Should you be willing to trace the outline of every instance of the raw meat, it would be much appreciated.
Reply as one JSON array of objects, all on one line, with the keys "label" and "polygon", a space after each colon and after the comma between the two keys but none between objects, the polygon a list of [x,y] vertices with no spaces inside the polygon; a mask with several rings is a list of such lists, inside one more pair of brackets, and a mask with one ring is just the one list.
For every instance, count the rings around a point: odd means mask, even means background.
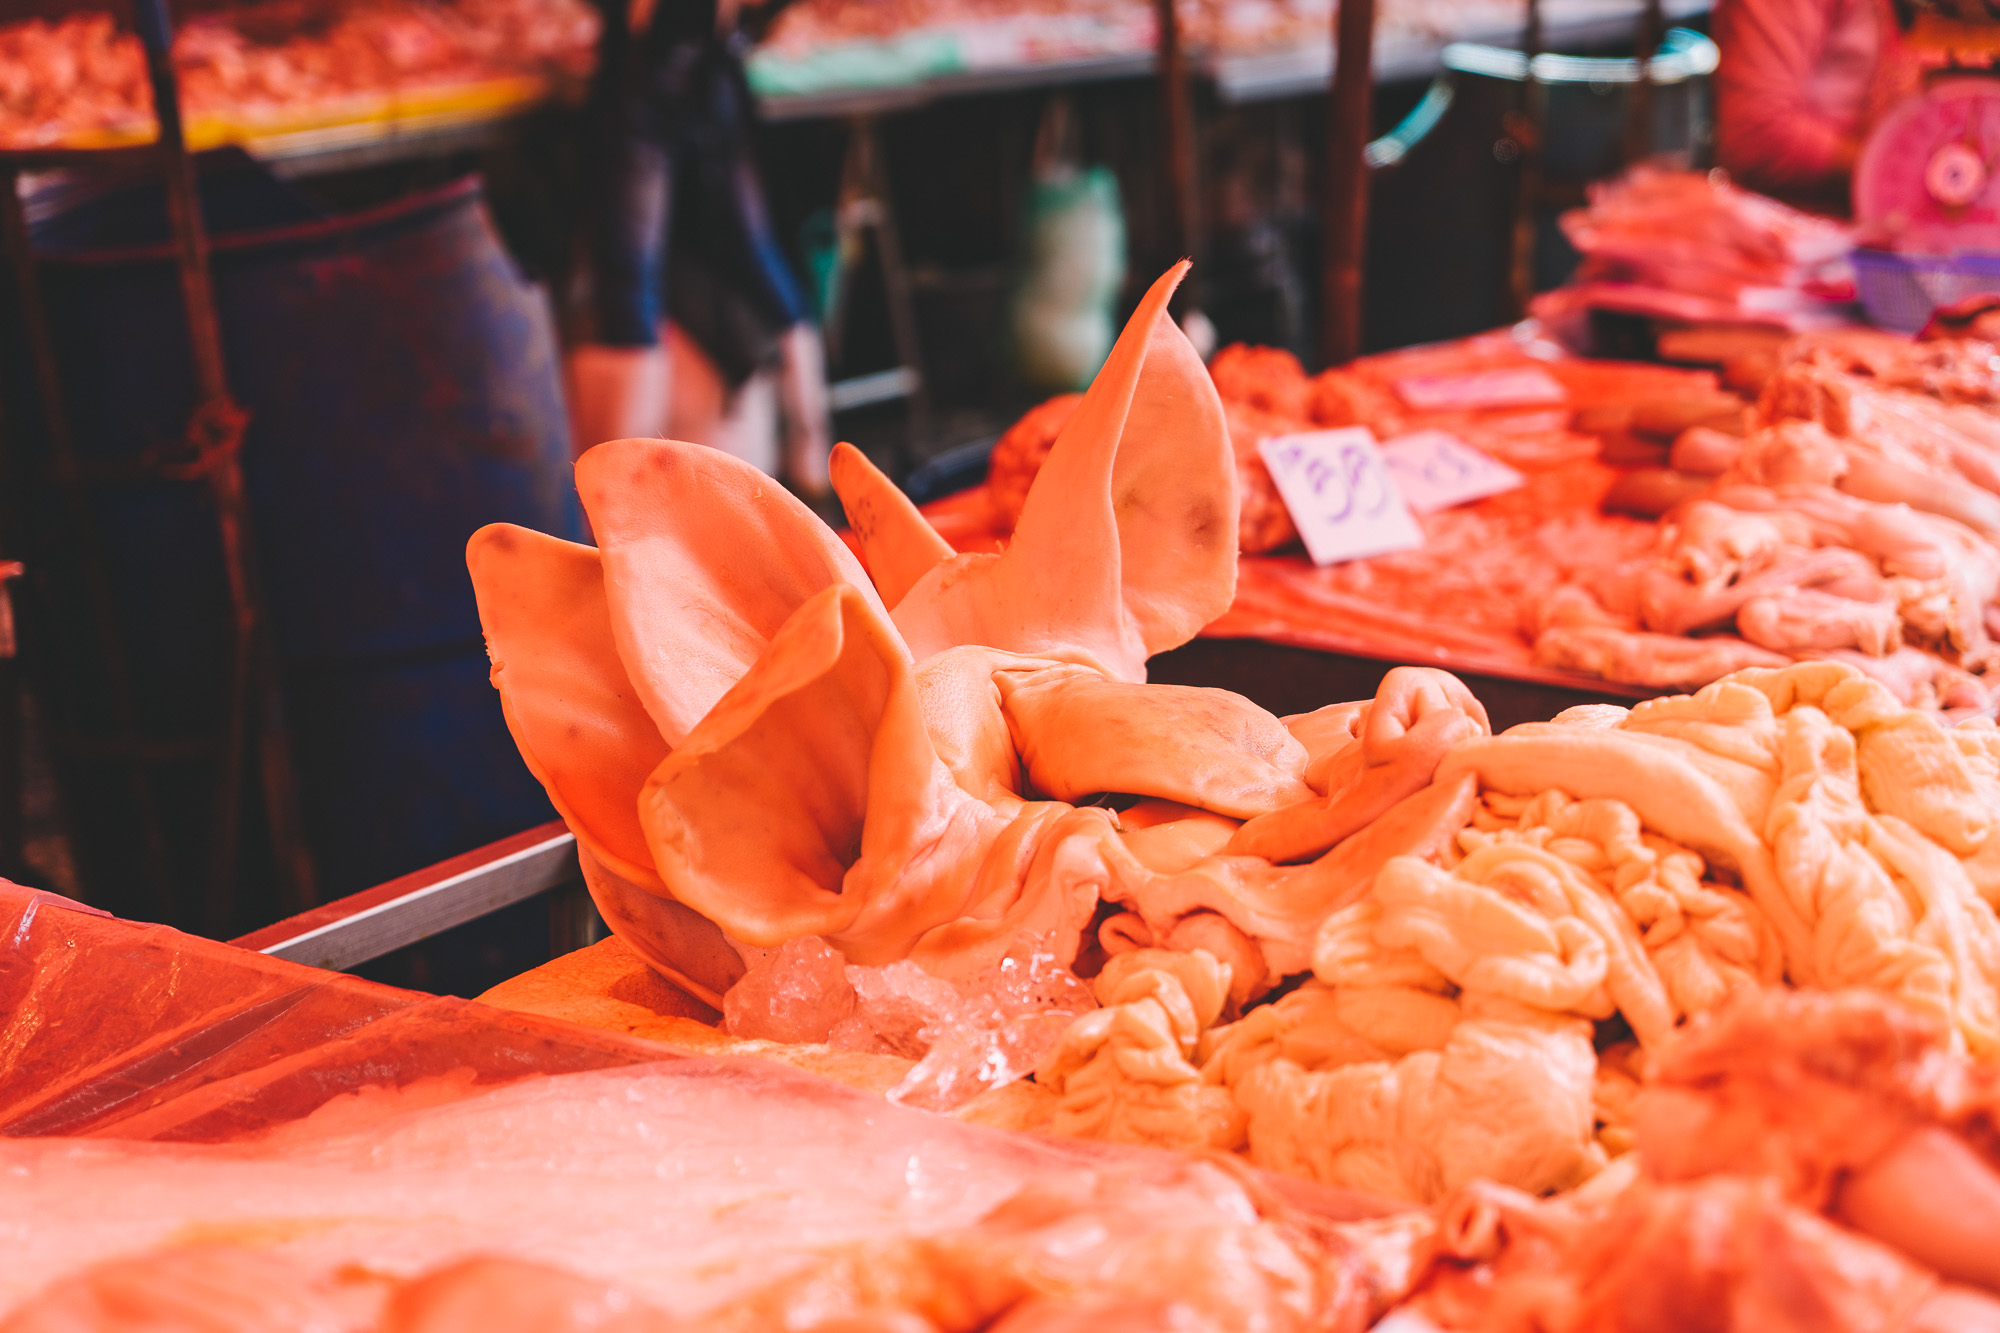
[{"label": "raw meat", "polygon": [[[1313,753],[1307,776],[1323,799],[1299,799],[1280,809],[1249,820],[1230,841],[1228,851],[1282,863],[1316,858],[1378,819],[1393,806],[1428,786],[1443,755],[1463,741],[1492,731],[1484,708],[1456,678],[1434,669],[1399,667],[1386,674],[1375,699],[1362,708],[1332,705],[1355,730],[1347,736],[1345,724],[1336,729],[1327,748]],[[1293,721],[1294,729],[1314,727],[1314,714]]]},{"label": "raw meat", "polygon": [[[2000,1326],[1990,1235],[2000,1215],[2000,1179],[1976,1136],[1991,1122],[1993,1072],[1947,1054],[1941,1030],[1875,994],[1789,992],[1753,987],[1661,1049],[1639,1102],[1642,1127],[1636,1158],[1567,1199],[1548,1203],[1479,1183],[1441,1209],[1436,1256],[1407,1311],[1449,1331],[1549,1325],[1580,1330],[1755,1329],[1872,1329],[1898,1325],[1924,1329],[1988,1330]],[[1862,1224],[1839,1198],[1888,1176],[1891,1189],[1922,1179],[1923,1187]],[[1940,1286],[1938,1274],[1970,1286]]]},{"label": "raw meat", "polygon": [[1838,223],[1800,212],[1724,181],[1717,174],[1640,165],[1614,181],[1591,187],[1589,206],[1563,215],[1564,234],[1586,258],[1570,284],[1536,299],[1532,311],[1545,322],[1559,324],[1591,309],[1652,316],[1678,323],[1750,323],[1800,330],[1852,322],[1853,277],[1845,258],[1853,242],[1850,230]]},{"label": "raw meat", "polygon": [[[1106,647],[1177,643],[1235,568],[1234,544],[1216,541],[1214,506],[1175,506],[1193,477],[1230,478],[1221,408],[1163,308],[1176,272],[1155,287],[1054,447],[1004,554],[948,557],[920,575],[892,610],[826,570],[835,539],[806,520],[775,536],[777,573],[804,567],[822,583],[745,570],[740,584],[797,601],[633,797],[660,888],[654,901],[700,912],[745,963],[720,1005],[737,1030],[920,1057],[894,1095],[915,1105],[955,1106],[1040,1062],[1060,1127],[1117,1138],[1227,1149],[1295,1174],[1434,1203],[1482,1174],[1530,1191],[1576,1187],[1630,1147],[1644,1056],[1746,988],[1862,986],[1899,998],[1983,1059],[2000,1049],[2000,729],[1946,726],[1851,666],[1829,661],[1742,671],[1692,694],[1491,732],[1483,707],[1450,675],[1411,667],[1389,673],[1373,700],[1280,720],[1225,692],[1150,685]],[[1647,537],[1654,550],[1598,570],[1592,593],[1552,609],[1545,630],[1620,635],[1648,625],[1666,645],[1726,645],[1695,633],[1746,623],[1770,638],[1883,650],[1895,622],[1928,636],[1982,634],[2000,563],[1952,520],[1813,486],[1756,487],[1730,476]],[[623,479],[604,568],[627,562],[626,663],[692,631],[662,590],[691,530],[613,445],[608,473]],[[932,546],[873,473],[857,465],[844,487],[892,584]],[[1395,384],[1487,384],[1433,348],[1351,371]],[[585,861],[610,920],[648,947],[643,884],[609,894]],[[1536,371],[1537,394],[1600,394],[1652,377]],[[1163,548],[1199,577],[1169,589],[1172,561],[1137,569],[1133,553]],[[1487,506],[1533,532],[1540,517],[1518,491]],[[1538,469],[1553,495],[1588,459]],[[1054,986],[1017,996],[1020,967]],[[659,443],[644,450],[677,461],[689,447]],[[713,601],[746,594],[715,576]],[[559,689],[560,669],[520,683]],[[1839,439],[1809,422],[1794,435]]]},{"label": "raw meat", "polygon": [[[726,1315],[730,1306],[802,1299],[806,1287],[822,1287],[820,1310],[789,1326],[815,1326],[846,1275],[844,1253],[878,1275],[842,1299],[864,1305],[931,1284],[994,1302],[987,1318],[1037,1293],[1078,1306],[1121,1293],[1119,1280],[1091,1280],[1083,1263],[981,1289],[951,1251],[995,1265],[1010,1248],[991,1229],[1021,1227],[1023,1241],[1100,1231],[1099,1254],[1138,1280],[1148,1252],[1196,1241],[1265,1253],[1276,1287],[1205,1288],[1193,1273],[1165,1283],[1156,1257],[1149,1281],[1159,1296],[1193,1303],[1280,1300],[1299,1326],[1339,1290],[1319,1287],[1316,1254],[1262,1220],[1245,1187],[1212,1167],[1077,1148],[969,1128],[759,1063],[683,1060],[633,1070],[538,1079],[422,1110],[383,1097],[350,1125],[304,1123],[264,1142],[216,1147],[47,1139],[0,1142],[10,1184],[0,1215],[13,1259],[0,1283],[0,1309],[20,1303],[51,1279],[93,1263],[199,1237],[219,1246],[256,1243],[264,1256],[203,1261],[265,1317],[308,1310],[347,1273],[368,1273],[359,1304],[406,1279],[478,1256],[533,1261],[616,1287],[683,1320]],[[150,1260],[157,1287],[188,1284],[187,1263]],[[286,1261],[316,1281],[280,1285]],[[147,1264],[110,1270],[147,1281]]]},{"label": "raw meat", "polygon": [[[337,7],[313,0],[283,1],[190,17],[179,29],[172,47],[184,114],[195,138],[211,140],[323,126],[327,121],[378,117],[415,91],[441,92],[506,78],[585,75],[593,62],[600,21],[594,9],[578,0],[375,0]],[[151,93],[139,41],[118,29],[110,14],[84,12],[52,23],[36,18],[0,27],[0,147],[100,146],[107,141],[153,136]]]},{"label": "raw meat", "polygon": [[[10,1259],[0,1270],[0,1327],[41,1332],[184,1315],[173,1327],[355,1329],[407,1327],[454,1333],[497,1287],[524,1313],[549,1300],[661,1312],[704,1329],[770,1327],[773,1308],[795,1312],[785,1327],[817,1327],[846,1303],[944,1315],[913,1293],[956,1293],[987,1321],[1022,1302],[1085,1307],[1137,1294],[1188,1303],[1235,1327],[1275,1300],[1274,1328],[1300,1327],[1370,1298],[1370,1261],[1334,1233],[1342,1220],[1382,1214],[1381,1203],[1322,1191],[1278,1189],[1252,1175],[1141,1152],[977,1129],[759,1061],[683,1059],[664,1046],[384,987],[97,914],[60,900],[0,884],[10,1041],[0,1053],[0,1228]],[[1168,1262],[1201,1245],[1265,1276],[1231,1287]]]},{"label": "raw meat", "polygon": [[1037,791],[1062,800],[1081,801],[1105,792],[1157,797],[1244,819],[1294,806],[1313,795],[1302,780],[1308,758],[1306,750],[1276,718],[1240,696],[1219,689],[1113,682],[1083,667],[1055,666],[1033,672],[997,672],[1004,714],[1030,781]]}]

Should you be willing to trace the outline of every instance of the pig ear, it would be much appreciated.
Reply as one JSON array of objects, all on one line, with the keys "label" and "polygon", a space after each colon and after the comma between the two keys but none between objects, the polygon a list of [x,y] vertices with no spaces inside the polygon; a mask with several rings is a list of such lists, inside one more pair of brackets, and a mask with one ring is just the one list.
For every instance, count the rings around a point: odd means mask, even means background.
[{"label": "pig ear", "polygon": [[884,604],[893,608],[925,573],[954,554],[949,544],[935,531],[904,493],[855,446],[844,442],[835,446],[829,461],[830,478],[852,528],[860,542],[868,571]]},{"label": "pig ear", "polygon": [[[869,904],[869,894],[842,892],[847,872],[865,854],[868,829],[877,838],[940,828],[914,812],[908,821],[898,815],[964,800],[928,743],[911,666],[894,631],[856,589],[836,586],[809,600],[774,638],[768,651],[649,779],[639,801],[640,817],[667,892],[744,942],[771,947],[802,935],[838,936],[855,924]],[[922,843],[920,838],[903,850],[904,865]]]},{"label": "pig ear", "polygon": [[658,883],[637,814],[637,793],[669,749],[641,704],[614,644],[599,555],[595,550],[507,523],[482,527],[468,542],[467,561],[506,722],[523,758],[581,844],[620,876],[646,886]]},{"label": "pig ear", "polygon": [[577,461],[577,486],[603,554],[604,582],[614,639],[640,700],[669,745],[677,745],[763,652],[775,633],[801,604],[832,585],[853,585],[872,606],[881,607],[865,572],[838,537],[775,480],[719,450],[674,441],[630,439],[599,444]]},{"label": "pig ear", "polygon": [[1189,266],[1184,261],[1153,284],[1035,478],[1011,544],[998,559],[960,558],[925,575],[896,609],[896,622],[919,657],[969,641],[1027,654],[1081,654],[1122,679],[1144,680],[1146,656],[1183,643],[1230,605],[1235,588],[1238,508],[1234,459],[1219,398],[1197,354],[1167,313],[1168,301]]},{"label": "pig ear", "polygon": [[1168,301],[1190,265],[1184,261],[1156,282],[1133,316],[1099,377],[1113,376],[1114,389],[1100,400],[1102,412],[1088,400],[1060,435],[1027,501],[1014,539],[1024,558],[1063,568],[1082,523],[1097,514],[1078,499],[1086,485],[1107,496],[1118,540],[1121,597],[1149,655],[1179,646],[1224,612],[1233,600],[1238,556],[1238,476],[1221,401],[1203,361],[1168,313]]}]

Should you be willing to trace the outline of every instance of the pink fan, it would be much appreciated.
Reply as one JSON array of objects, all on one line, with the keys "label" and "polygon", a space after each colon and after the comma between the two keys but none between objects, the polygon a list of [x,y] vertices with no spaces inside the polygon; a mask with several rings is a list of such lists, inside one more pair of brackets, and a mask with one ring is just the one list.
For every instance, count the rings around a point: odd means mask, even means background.
[{"label": "pink fan", "polygon": [[2000,78],[1961,76],[1941,80],[1894,108],[1872,132],[1853,175],[1854,216],[1869,237],[1899,250],[1944,253],[1968,249],[2000,249]]}]

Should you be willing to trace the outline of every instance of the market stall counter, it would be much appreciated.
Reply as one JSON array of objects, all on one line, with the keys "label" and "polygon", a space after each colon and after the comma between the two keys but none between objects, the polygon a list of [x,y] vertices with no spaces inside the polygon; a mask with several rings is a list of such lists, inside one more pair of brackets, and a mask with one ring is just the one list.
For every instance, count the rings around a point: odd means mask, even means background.
[{"label": "market stall counter", "polygon": [[[474,537],[468,558],[510,732],[575,838],[579,870],[619,938],[491,997],[543,1009],[564,989],[608,1031],[369,987],[2,889],[11,1024],[0,1058],[13,1128],[99,1131],[0,1138],[9,1313],[30,1329],[112,1308],[242,1309],[245,1324],[456,1333],[488,1310],[611,1308],[631,1328],[1028,1331],[1098,1326],[1297,1330],[1404,1325],[1472,1333],[1522,1310],[1609,1332],[1666,1333],[1692,1290],[1724,1329],[2000,1328],[2000,1175],[1991,1132],[2000,1103],[1999,730],[1979,718],[1954,728],[1842,661],[1739,670],[1699,691],[1494,731],[1479,700],[1443,671],[1401,667],[1368,698],[1282,720],[1229,693],[1147,682],[1144,665],[1230,608],[1239,516],[1215,505],[1236,468],[1221,395],[1165,308],[1180,269],[1156,284],[1046,459],[1005,551],[958,553],[853,449],[833,469],[868,567],[799,501],[725,454],[651,438],[601,444],[577,465],[599,547],[497,524]],[[1051,1110],[1044,1136],[965,1124],[996,1093]],[[883,1096],[778,1067],[812,1060],[867,1087],[900,1060],[908,1070]],[[640,1028],[773,1060],[678,1056]],[[693,1034],[684,1007],[663,982],[721,1014],[722,1038]]]}]

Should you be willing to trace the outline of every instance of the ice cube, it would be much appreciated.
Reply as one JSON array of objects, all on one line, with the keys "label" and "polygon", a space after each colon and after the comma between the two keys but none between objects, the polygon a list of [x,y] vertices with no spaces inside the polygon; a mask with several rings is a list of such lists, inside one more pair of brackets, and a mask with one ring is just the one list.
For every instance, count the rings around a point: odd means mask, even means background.
[{"label": "ice cube", "polygon": [[1015,1015],[991,1026],[963,1026],[939,1034],[927,1053],[887,1095],[891,1102],[941,1113],[958,1108],[984,1092],[1024,1078],[1056,1045],[1076,1014],[1069,1011],[1043,1010]]},{"label": "ice cube", "polygon": [[881,966],[849,966],[845,972],[858,997],[857,1015],[881,1044],[881,1048],[910,1059],[920,1059],[932,1046],[932,1038],[923,1034],[927,1028],[946,1032],[959,1022],[967,1004],[956,987],[906,959]]},{"label": "ice cube", "polygon": [[724,995],[723,1028],[732,1035],[791,1043],[819,1043],[827,1041],[834,1030],[854,1014],[857,1001],[854,986],[847,980],[845,958],[817,936],[798,937],[754,960],[746,973]]}]

